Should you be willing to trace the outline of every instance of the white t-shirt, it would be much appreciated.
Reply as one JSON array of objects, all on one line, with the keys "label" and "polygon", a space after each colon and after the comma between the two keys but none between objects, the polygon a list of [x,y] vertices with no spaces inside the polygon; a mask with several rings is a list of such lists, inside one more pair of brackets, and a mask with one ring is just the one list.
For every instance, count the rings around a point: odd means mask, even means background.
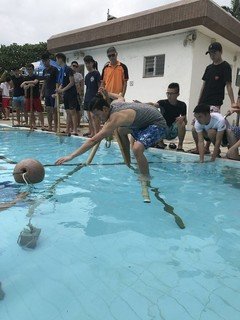
[{"label": "white t-shirt", "polygon": [[74,78],[75,84],[79,84],[83,79],[83,77],[81,73],[77,72],[75,73],[74,74]]},{"label": "white t-shirt", "polygon": [[10,96],[9,91],[10,93],[10,84],[6,82],[4,82],[0,84],[0,88],[2,89],[2,96],[4,97],[8,97]]},{"label": "white t-shirt", "polygon": [[216,129],[218,132],[223,131],[226,129],[226,122],[224,117],[219,113],[210,113],[211,118],[210,122],[206,125],[204,125],[200,124],[196,119],[194,127],[198,133],[203,131],[204,130],[206,131],[210,129]]}]

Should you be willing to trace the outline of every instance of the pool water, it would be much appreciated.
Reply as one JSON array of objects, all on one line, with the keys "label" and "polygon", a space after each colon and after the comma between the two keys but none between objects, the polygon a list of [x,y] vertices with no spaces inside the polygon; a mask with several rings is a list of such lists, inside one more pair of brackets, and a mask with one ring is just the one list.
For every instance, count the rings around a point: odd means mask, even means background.
[{"label": "pool water", "polygon": [[[114,143],[108,150],[102,143],[93,160],[93,165],[71,172],[77,166],[45,166],[46,174],[44,181],[32,187],[15,184],[12,175],[14,165],[0,159],[0,183],[12,185],[11,194],[29,190],[30,194],[24,201],[9,209],[0,212],[0,279],[6,297],[0,302],[0,320],[80,320],[171,320],[175,319],[188,320],[238,320],[240,316],[240,208],[239,204],[240,186],[240,165],[229,161],[218,160],[214,163],[198,164],[196,156],[153,150],[146,153],[149,160],[152,178],[150,191],[151,204],[144,203],[141,194],[141,187],[135,172],[124,165],[118,147]],[[50,134],[0,131],[1,155],[17,162],[25,158],[34,158],[45,164],[53,164],[56,159],[80,146],[85,141],[78,138],[58,137]],[[29,212],[33,213],[31,223],[42,230],[35,249],[24,249],[17,244],[18,236],[28,222]],[[171,212],[175,213],[184,223],[185,229],[180,229]],[[72,160],[72,163],[85,162],[87,154]],[[1,202],[7,201],[7,197],[0,188]]]}]

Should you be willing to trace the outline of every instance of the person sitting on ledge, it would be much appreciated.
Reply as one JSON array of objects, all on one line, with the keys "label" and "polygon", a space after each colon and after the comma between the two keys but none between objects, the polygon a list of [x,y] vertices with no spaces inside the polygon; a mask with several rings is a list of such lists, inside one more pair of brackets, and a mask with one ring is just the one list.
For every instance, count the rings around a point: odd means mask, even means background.
[{"label": "person sitting on ledge", "polygon": [[[187,110],[186,104],[178,99],[179,93],[179,83],[170,83],[167,89],[166,96],[167,94],[167,99],[163,100],[159,100],[155,105],[161,112],[167,123],[167,132],[166,139],[169,140],[175,139],[177,136],[179,140],[178,144],[177,151],[183,151],[183,143],[186,132],[186,122],[187,124],[186,115],[186,108]],[[165,145],[163,140],[160,140],[156,146],[157,148],[164,149],[166,145]],[[169,146],[171,147],[171,143]]]},{"label": "person sitting on ledge", "polygon": [[[103,139],[110,136],[117,129],[123,147],[126,153],[126,158],[129,159],[129,165],[130,163],[130,145],[128,137],[129,132],[133,136],[134,140],[133,147],[132,149],[138,164],[140,172],[143,178],[149,179],[149,167],[148,162],[144,154],[145,149],[154,146],[156,142],[164,138],[166,134],[166,122],[161,113],[154,107],[146,104],[131,102],[129,103],[125,101],[121,94],[107,93],[106,89],[100,88],[96,97],[92,99],[89,108],[94,115],[100,118],[101,121],[105,123],[102,129],[98,133],[88,140],[79,148],[70,154],[57,160],[55,164],[59,165],[76,157],[86,152]],[[110,103],[110,99],[117,99],[115,100]]]},{"label": "person sitting on ledge", "polygon": [[211,158],[212,161],[215,161],[216,157],[220,157],[220,147],[222,140],[226,127],[226,122],[224,117],[219,113],[210,113],[210,106],[205,104],[200,104],[195,107],[194,112],[194,116],[196,120],[194,126],[194,130],[192,131],[193,137],[197,146],[198,146],[198,150],[200,158],[200,162],[204,162],[204,156],[205,152],[204,147],[204,139],[207,141],[211,141],[214,145],[214,149]]}]

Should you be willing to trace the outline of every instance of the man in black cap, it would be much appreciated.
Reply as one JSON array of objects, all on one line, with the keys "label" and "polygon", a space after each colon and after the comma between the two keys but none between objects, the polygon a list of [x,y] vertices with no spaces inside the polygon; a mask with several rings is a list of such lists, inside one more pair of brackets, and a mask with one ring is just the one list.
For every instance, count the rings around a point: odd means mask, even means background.
[{"label": "man in black cap", "polygon": [[[208,50],[205,54],[209,54],[211,59],[213,63],[207,66],[205,70],[204,74],[202,78],[203,82],[202,87],[200,93],[198,104],[206,104],[210,106],[210,112],[216,112],[220,113],[220,109],[223,103],[225,91],[225,85],[231,102],[231,107],[235,107],[238,105],[235,103],[234,96],[232,86],[232,72],[230,64],[222,59],[222,45],[218,42],[214,42],[208,46]],[[205,149],[205,153],[209,153],[210,142],[207,142]],[[191,150],[192,153],[198,153],[198,150],[196,146],[196,149]],[[196,137],[195,131],[192,136]],[[197,141],[195,141],[196,145],[197,146]]]},{"label": "man in black cap", "polygon": [[232,86],[232,74],[231,67],[228,62],[224,61],[222,58],[222,47],[219,42],[215,42],[210,45],[206,54],[209,54],[211,59],[213,62],[212,64],[208,65],[202,78],[203,84],[200,93],[199,102],[197,103],[202,103],[210,105],[212,107],[212,111],[219,112],[224,99],[224,91],[226,86],[231,103],[232,107],[236,106],[233,93]]}]

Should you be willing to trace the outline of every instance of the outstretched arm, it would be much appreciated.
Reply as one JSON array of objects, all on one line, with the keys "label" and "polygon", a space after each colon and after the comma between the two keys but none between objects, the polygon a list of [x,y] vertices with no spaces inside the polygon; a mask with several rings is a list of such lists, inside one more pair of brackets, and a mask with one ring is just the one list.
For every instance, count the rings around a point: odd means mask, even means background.
[{"label": "outstretched arm", "polygon": [[9,208],[13,206],[18,202],[24,199],[28,194],[28,192],[23,192],[19,194],[18,194],[14,200],[4,203],[1,203],[0,206],[0,211],[2,211]]},{"label": "outstretched arm", "polygon": [[121,125],[121,119],[117,119],[114,115],[111,120],[106,123],[103,127],[101,131],[100,131],[95,135],[91,138],[86,141],[81,147],[77,149],[72,153],[64,157],[59,158],[55,163],[56,165],[60,165],[64,163],[65,162],[69,161],[76,157],[85,153],[86,152],[99,142],[113,133],[115,129]]}]

